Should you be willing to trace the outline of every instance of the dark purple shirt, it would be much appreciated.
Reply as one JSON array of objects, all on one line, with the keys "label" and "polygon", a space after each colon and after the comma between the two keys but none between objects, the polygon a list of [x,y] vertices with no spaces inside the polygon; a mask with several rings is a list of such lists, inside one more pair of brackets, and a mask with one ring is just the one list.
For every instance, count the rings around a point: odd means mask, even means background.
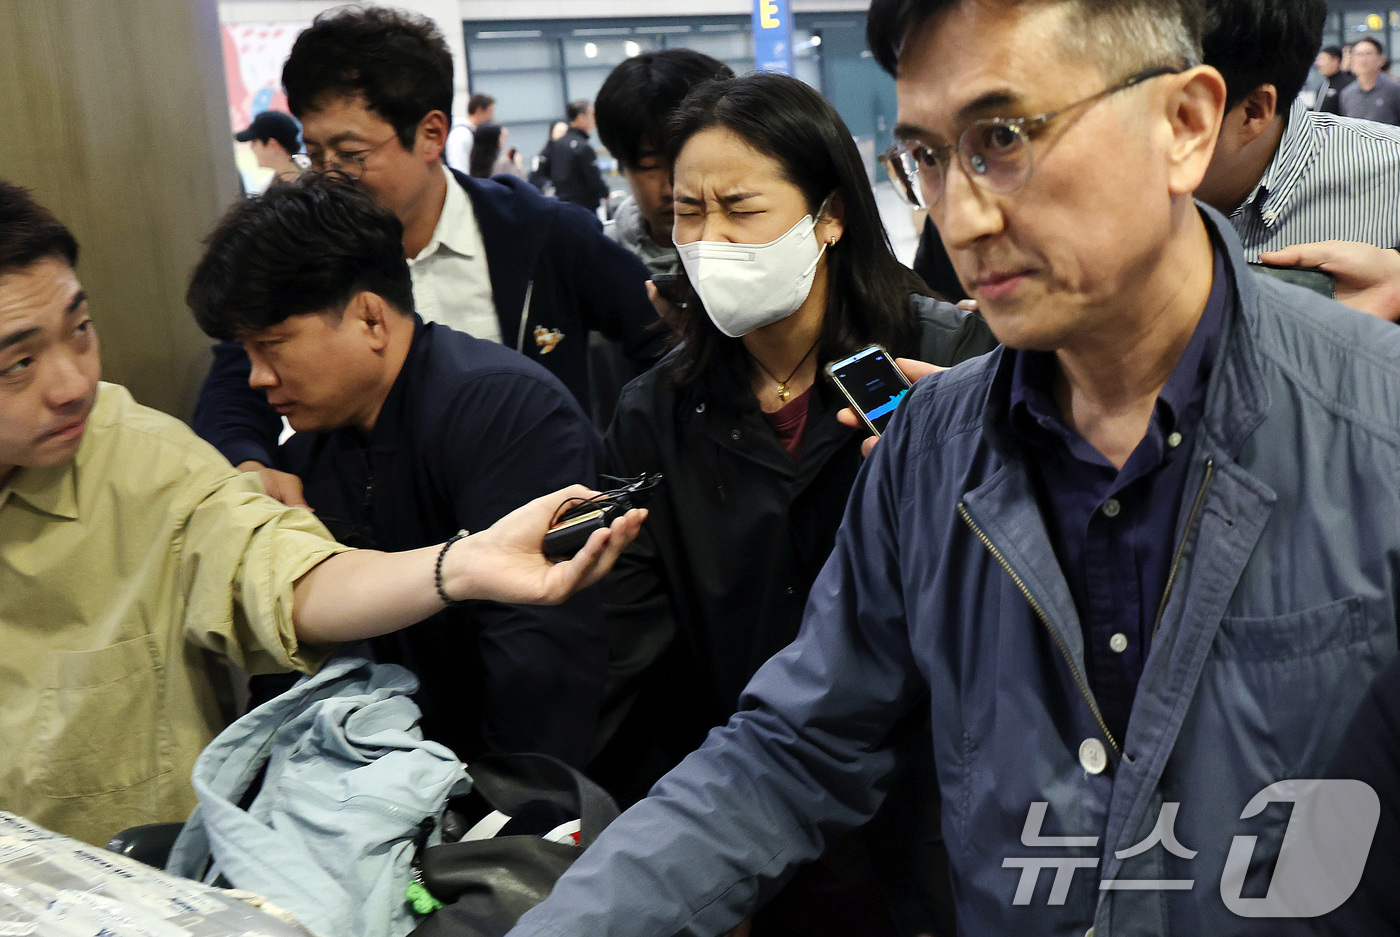
[{"label": "dark purple shirt", "polygon": [[1120,470],[1066,424],[1053,395],[1057,366],[1053,352],[1016,352],[1010,393],[1011,425],[1030,463],[1047,531],[1078,611],[1084,636],[1086,676],[1109,729],[1121,744],[1153,636],[1179,533],[1175,530],[1197,427],[1204,407],[1207,383],[1227,310],[1234,299],[1218,248],[1214,260],[1213,287],[1195,332],[1160,393],[1145,436]]}]

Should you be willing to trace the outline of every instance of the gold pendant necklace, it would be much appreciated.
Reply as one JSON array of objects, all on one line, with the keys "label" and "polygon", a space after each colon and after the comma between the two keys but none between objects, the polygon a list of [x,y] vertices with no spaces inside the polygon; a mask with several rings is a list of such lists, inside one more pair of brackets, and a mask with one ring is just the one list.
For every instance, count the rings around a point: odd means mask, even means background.
[{"label": "gold pendant necklace", "polygon": [[777,384],[777,392],[780,402],[786,403],[790,395],[787,386],[816,348],[820,340],[820,335],[800,360],[797,365],[785,379],[780,380],[767,369],[759,359],[750,352],[750,356],[764,374]]}]

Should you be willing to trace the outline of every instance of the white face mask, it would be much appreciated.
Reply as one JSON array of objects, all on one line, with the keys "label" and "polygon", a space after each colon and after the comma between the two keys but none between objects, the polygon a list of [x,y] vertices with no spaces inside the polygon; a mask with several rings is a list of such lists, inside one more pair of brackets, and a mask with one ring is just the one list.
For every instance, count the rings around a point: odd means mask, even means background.
[{"label": "white face mask", "polygon": [[805,302],[810,292],[816,268],[826,246],[816,244],[814,218],[809,213],[780,237],[765,244],[753,245],[701,240],[677,246],[687,276],[715,326],[728,337],[737,338],[790,316]]}]

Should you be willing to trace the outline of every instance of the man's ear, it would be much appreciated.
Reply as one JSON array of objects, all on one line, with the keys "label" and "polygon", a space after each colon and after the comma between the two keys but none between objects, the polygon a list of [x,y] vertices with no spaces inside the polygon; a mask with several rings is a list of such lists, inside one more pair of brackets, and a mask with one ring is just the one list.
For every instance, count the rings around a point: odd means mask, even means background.
[{"label": "man's ear", "polygon": [[439,110],[432,110],[418,124],[415,142],[415,150],[423,156],[426,162],[436,161],[441,155],[445,147],[448,134],[450,130],[450,122],[446,114]]},{"label": "man's ear", "polygon": [[1278,107],[1279,101],[1277,88],[1271,84],[1264,84],[1252,91],[1239,106],[1244,108],[1244,127],[1252,134],[1251,141],[1263,133],[1278,115]]},{"label": "man's ear", "polygon": [[1167,122],[1170,127],[1171,137],[1167,151],[1169,159],[1169,186],[1172,195],[1187,195],[1195,191],[1200,184],[1210,163],[1223,118],[1226,88],[1222,75],[1212,66],[1200,66],[1167,78],[1164,83],[1169,83],[1165,101]]},{"label": "man's ear", "polygon": [[388,346],[394,324],[390,319],[397,314],[382,297],[372,292],[364,291],[355,295],[347,305],[344,316],[353,317],[355,326],[365,338],[368,348],[375,352],[381,352]]}]

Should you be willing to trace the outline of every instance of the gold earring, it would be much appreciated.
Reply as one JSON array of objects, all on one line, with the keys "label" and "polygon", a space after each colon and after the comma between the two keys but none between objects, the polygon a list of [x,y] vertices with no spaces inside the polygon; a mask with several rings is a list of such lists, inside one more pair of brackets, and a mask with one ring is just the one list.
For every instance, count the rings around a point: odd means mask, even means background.
[{"label": "gold earring", "polygon": [[837,242],[837,237],[833,234],[829,239],[829,246],[834,246]]}]

